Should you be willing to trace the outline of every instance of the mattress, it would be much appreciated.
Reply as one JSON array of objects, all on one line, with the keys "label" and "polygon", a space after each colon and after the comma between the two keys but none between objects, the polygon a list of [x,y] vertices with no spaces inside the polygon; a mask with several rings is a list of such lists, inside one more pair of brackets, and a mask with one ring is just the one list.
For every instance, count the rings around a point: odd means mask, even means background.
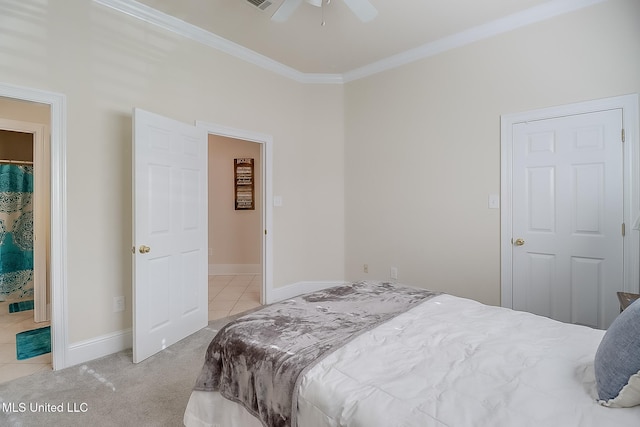
[{"label": "mattress", "polygon": [[[439,295],[361,335],[321,360],[306,373],[299,384],[297,424],[304,427],[352,426],[374,427],[403,426],[580,426],[640,426],[640,408],[608,408],[597,404],[593,366],[594,355],[605,331],[559,322],[532,314],[484,305],[474,301],[449,295]],[[185,426],[234,427],[261,427],[261,423],[241,406],[223,398],[218,393],[193,391],[184,416]]]}]

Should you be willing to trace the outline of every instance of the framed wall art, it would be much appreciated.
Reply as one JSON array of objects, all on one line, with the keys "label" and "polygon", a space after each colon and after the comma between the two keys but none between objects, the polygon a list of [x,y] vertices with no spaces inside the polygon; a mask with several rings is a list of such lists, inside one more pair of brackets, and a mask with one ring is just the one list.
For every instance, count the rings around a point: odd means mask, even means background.
[{"label": "framed wall art", "polygon": [[254,158],[234,158],[235,190],[235,210],[255,210],[254,185]]}]

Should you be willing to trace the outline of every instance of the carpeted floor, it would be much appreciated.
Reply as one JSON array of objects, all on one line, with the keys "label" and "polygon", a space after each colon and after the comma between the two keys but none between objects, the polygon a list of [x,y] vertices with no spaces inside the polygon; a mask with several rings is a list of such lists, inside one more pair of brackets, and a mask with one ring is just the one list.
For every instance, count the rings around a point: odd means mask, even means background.
[{"label": "carpeted floor", "polygon": [[208,327],[138,364],[133,364],[131,349],[83,364],[58,371],[41,372],[0,385],[0,426],[40,427],[44,426],[61,427],[84,426],[99,427],[106,426],[131,427],[182,426],[182,417],[192,388],[203,364],[206,348],[218,329],[236,316],[210,322]]}]

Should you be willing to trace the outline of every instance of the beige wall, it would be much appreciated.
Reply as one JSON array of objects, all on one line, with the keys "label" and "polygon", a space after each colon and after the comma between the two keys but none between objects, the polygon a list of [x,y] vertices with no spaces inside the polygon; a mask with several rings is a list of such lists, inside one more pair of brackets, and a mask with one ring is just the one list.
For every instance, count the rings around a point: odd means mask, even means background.
[{"label": "beige wall", "polygon": [[[0,96],[0,119],[44,125],[47,133],[50,125],[50,106],[33,102],[12,99]],[[24,160],[33,161],[33,135],[20,132],[3,131],[0,137],[0,159]],[[48,134],[44,138],[49,138]]]},{"label": "beige wall", "polygon": [[[278,287],[304,280],[341,280],[344,276],[344,166],[343,87],[300,84],[123,14],[85,0],[46,2],[26,0],[16,7],[29,7],[30,14],[8,10],[0,22],[0,82],[66,94],[67,105],[67,132],[66,161],[68,252],[67,273],[69,342],[74,343],[131,328],[132,245],[131,160],[132,107],[138,107],[188,123],[201,120],[273,136],[273,188],[287,203],[273,212],[274,285]],[[126,312],[113,313],[113,296],[127,295]]]},{"label": "beige wall", "polygon": [[[640,92],[640,3],[636,0],[611,0],[591,7],[450,51],[422,61],[348,84],[346,90],[346,269],[348,278],[389,278],[389,266],[398,266],[399,281],[476,299],[489,304],[500,304],[500,211],[488,209],[488,194],[500,192],[500,115],[575,102]],[[369,264],[369,274],[363,274],[363,263]]]},{"label": "beige wall", "polygon": [[[34,123],[47,125],[47,128],[50,124],[50,106],[33,102],[12,99],[0,96],[0,117],[4,119]],[[4,54],[0,53],[0,57]]]},{"label": "beige wall", "polygon": [[[251,272],[252,266],[259,266],[261,262],[262,223],[261,218],[262,205],[261,192],[261,171],[260,156],[261,146],[257,143],[214,135],[209,135],[209,170],[209,247],[211,251],[209,258],[210,272],[233,273],[244,273]],[[235,158],[254,158],[254,190],[255,210],[235,210],[234,196],[234,162]]]}]

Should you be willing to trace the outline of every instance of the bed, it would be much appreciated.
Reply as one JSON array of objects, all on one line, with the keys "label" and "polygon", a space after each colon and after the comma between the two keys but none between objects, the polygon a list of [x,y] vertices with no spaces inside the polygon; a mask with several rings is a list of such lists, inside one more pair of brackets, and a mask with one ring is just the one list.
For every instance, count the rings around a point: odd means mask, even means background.
[{"label": "bed", "polygon": [[635,303],[623,312],[607,332],[571,324],[567,324],[524,312],[489,306],[467,299],[384,282],[356,282],[274,304],[240,318],[220,330],[207,350],[204,365],[185,411],[184,422],[187,427],[312,427],[351,426],[356,427],[427,426],[640,426],[640,303]]}]

